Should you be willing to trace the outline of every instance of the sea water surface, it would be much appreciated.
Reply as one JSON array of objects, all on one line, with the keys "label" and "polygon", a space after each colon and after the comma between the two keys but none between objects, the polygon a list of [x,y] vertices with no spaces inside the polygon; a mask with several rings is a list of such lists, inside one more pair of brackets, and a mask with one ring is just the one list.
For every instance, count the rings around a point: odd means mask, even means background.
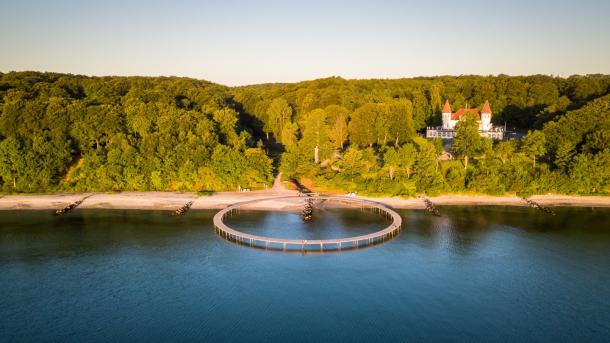
[{"label": "sea water surface", "polygon": [[[297,342],[445,341],[602,342],[610,341],[610,209],[558,208],[554,217],[524,207],[441,207],[442,217],[433,217],[420,210],[402,210],[404,229],[396,238],[366,249],[328,253],[287,253],[244,247],[218,237],[211,226],[214,211],[191,211],[183,217],[173,217],[162,211],[79,210],[59,218],[46,211],[0,212],[0,342],[97,342],[122,341]],[[385,226],[385,222],[377,216],[347,209],[317,211],[314,223],[304,224],[295,212],[244,212],[229,220],[232,226],[255,233],[309,239],[367,233]]]}]

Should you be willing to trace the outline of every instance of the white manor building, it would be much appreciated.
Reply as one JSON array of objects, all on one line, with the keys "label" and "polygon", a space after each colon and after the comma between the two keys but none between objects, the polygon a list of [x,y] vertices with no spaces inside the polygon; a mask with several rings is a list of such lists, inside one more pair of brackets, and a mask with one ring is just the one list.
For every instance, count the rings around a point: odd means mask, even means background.
[{"label": "white manor building", "polygon": [[447,99],[442,110],[442,127],[427,127],[426,137],[429,138],[454,139],[456,131],[455,127],[464,114],[471,113],[475,113],[479,118],[479,131],[481,136],[489,138],[503,140],[505,135],[505,130],[503,127],[493,126],[491,122],[492,113],[489,102],[487,100],[480,111],[476,108],[461,108],[457,111],[453,113],[448,100]]}]

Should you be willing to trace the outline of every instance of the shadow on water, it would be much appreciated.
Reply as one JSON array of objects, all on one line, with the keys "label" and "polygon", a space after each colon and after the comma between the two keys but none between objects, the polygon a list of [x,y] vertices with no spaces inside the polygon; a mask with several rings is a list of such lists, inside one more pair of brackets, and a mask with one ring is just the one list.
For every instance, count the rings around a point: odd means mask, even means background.
[{"label": "shadow on water", "polygon": [[443,215],[439,217],[432,216],[421,210],[403,210],[399,212],[403,218],[405,231],[409,238],[416,240],[418,244],[430,247],[440,243],[450,246],[457,252],[466,254],[471,250],[477,248],[481,241],[485,240],[488,235],[500,230],[515,230],[532,234],[548,234],[559,233],[563,235],[582,232],[583,226],[582,218],[586,213],[587,219],[587,229],[605,235],[609,233],[606,228],[608,217],[608,209],[563,207],[555,207],[556,216],[549,215],[532,208],[504,206],[471,206],[467,207],[455,206],[442,206]]},{"label": "shadow on water", "polygon": [[20,258],[37,260],[52,257],[71,256],[75,254],[101,254],[128,246],[134,246],[140,249],[155,248],[184,243],[181,241],[192,236],[199,236],[203,239],[212,228],[211,223],[215,210],[192,210],[185,216],[171,216],[172,211],[107,210],[77,209],[70,213],[62,216],[57,216],[48,211],[21,211],[0,213],[0,262],[6,258]]},{"label": "shadow on water", "polygon": [[[15,258],[21,254],[35,258],[80,252],[101,252],[133,243],[142,249],[177,244],[193,235],[206,240],[213,232],[211,221],[215,211],[201,210],[192,210],[186,216],[172,217],[168,211],[100,210],[76,209],[73,213],[63,216],[54,216],[50,211],[24,211],[0,213],[2,224],[0,231],[0,258]],[[582,216],[586,213],[588,233],[607,235],[608,210],[585,208],[555,208],[557,216],[549,216],[533,209],[520,207],[484,206],[461,207],[443,206],[441,217],[432,216],[421,210],[399,210],[404,221],[400,239],[409,241],[425,247],[444,245],[461,254],[466,254],[475,249],[491,234],[499,230],[515,230],[535,235],[558,233],[577,236],[583,229]],[[227,218],[227,223],[247,233],[293,239],[330,239],[371,233],[383,228],[390,220],[368,212],[330,208],[321,208],[311,222],[303,222],[297,212],[242,211],[243,215]]]}]

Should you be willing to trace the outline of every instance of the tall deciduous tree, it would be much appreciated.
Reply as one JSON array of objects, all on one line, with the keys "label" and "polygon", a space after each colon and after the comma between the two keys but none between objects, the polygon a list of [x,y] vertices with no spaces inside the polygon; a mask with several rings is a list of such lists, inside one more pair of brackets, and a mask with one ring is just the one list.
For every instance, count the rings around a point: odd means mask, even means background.
[{"label": "tall deciduous tree", "polygon": [[347,109],[341,106],[335,105],[331,105],[327,107],[326,106],[325,110],[327,117],[327,122],[330,130],[329,137],[332,142],[334,147],[343,148],[344,144],[348,137],[348,122],[349,114]]},{"label": "tall deciduous tree", "polygon": [[223,108],[213,112],[213,119],[218,125],[220,130],[221,137],[221,141],[225,144],[229,144],[233,146],[239,145],[239,141],[238,136],[236,132],[236,128],[238,120],[238,113],[234,110],[230,108]]},{"label": "tall deciduous tree", "polygon": [[395,148],[388,148],[384,154],[384,163],[383,167],[388,173],[388,177],[392,180],[394,179],[396,171],[400,168],[400,157],[398,153]]},{"label": "tall deciduous tree", "polygon": [[[396,100],[388,103],[385,108],[385,116],[387,116],[387,133],[395,146],[397,146],[401,143],[408,141],[415,135],[415,131],[413,119],[413,108],[412,103],[408,100]],[[384,145],[386,141],[386,137],[384,134]]]},{"label": "tall deciduous tree", "polygon": [[534,166],[536,165],[536,161],[537,157],[544,155],[546,152],[546,141],[544,133],[540,131],[529,131],[527,135],[523,141],[522,148],[523,152],[531,158]]},{"label": "tall deciduous tree", "polygon": [[397,149],[395,148],[388,148],[384,154],[383,158],[384,162],[383,167],[388,173],[389,178],[393,180],[396,174],[406,175],[406,178],[409,179],[411,175],[411,171],[416,160],[417,156],[417,152],[415,148],[412,144],[406,144]]},{"label": "tall deciduous tree", "polygon": [[453,141],[452,149],[455,154],[463,157],[464,161],[464,168],[467,169],[469,158],[481,153],[485,147],[483,140],[479,133],[478,116],[474,113],[467,113],[461,117],[459,121],[456,125],[456,135]]},{"label": "tall deciduous tree", "polygon": [[271,103],[267,111],[267,119],[266,132],[273,133],[276,139],[280,139],[281,133],[284,126],[291,121],[292,115],[292,109],[285,99],[281,98],[275,98]]},{"label": "tall deciduous tree", "polygon": [[0,177],[5,180],[5,184],[8,180],[12,186],[13,192],[17,187],[17,178],[22,174],[26,172],[26,162],[24,159],[25,156],[21,150],[21,144],[17,138],[11,137],[0,141]]},{"label": "tall deciduous tree", "polygon": [[348,175],[353,178],[353,176],[357,174],[362,172],[362,163],[363,155],[362,151],[357,148],[353,147],[349,147],[345,153],[343,154],[343,158],[339,164],[342,171]]},{"label": "tall deciduous tree", "polygon": [[410,178],[412,169],[416,161],[417,155],[417,151],[413,145],[414,144],[403,144],[398,151],[399,159],[401,168],[406,172],[408,178]]},{"label": "tall deciduous tree", "polygon": [[325,159],[330,157],[331,147],[331,143],[329,139],[329,130],[326,124],[326,112],[321,109],[316,109],[307,114],[305,119],[301,123],[301,133],[302,131],[301,147],[306,151],[310,151],[312,159],[316,164],[320,162],[320,159]]},{"label": "tall deciduous tree", "polygon": [[293,151],[295,148],[298,140],[297,137],[298,129],[298,125],[291,122],[283,126],[281,137],[281,141],[285,147],[286,151]]},{"label": "tall deciduous tree", "polygon": [[511,140],[503,141],[499,142],[494,149],[495,155],[504,165],[508,160],[510,160],[516,150],[516,141],[513,139],[509,139]]},{"label": "tall deciduous tree", "polygon": [[362,147],[371,146],[376,142],[377,137],[375,124],[380,112],[380,105],[378,104],[368,103],[356,109],[352,115],[349,125],[350,141],[353,143]]}]

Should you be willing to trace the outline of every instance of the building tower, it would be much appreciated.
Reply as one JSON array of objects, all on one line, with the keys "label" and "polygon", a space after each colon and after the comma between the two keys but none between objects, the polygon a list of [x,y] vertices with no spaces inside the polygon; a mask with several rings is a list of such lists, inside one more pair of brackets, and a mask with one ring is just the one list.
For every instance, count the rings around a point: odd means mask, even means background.
[{"label": "building tower", "polygon": [[491,130],[492,127],[491,122],[491,116],[492,114],[489,102],[486,100],[483,106],[481,113],[481,125],[480,129],[483,131],[487,131]]},{"label": "building tower", "polygon": [[447,99],[442,110],[442,128],[446,130],[451,129],[450,121],[451,121],[452,110],[451,108],[448,100]]}]

